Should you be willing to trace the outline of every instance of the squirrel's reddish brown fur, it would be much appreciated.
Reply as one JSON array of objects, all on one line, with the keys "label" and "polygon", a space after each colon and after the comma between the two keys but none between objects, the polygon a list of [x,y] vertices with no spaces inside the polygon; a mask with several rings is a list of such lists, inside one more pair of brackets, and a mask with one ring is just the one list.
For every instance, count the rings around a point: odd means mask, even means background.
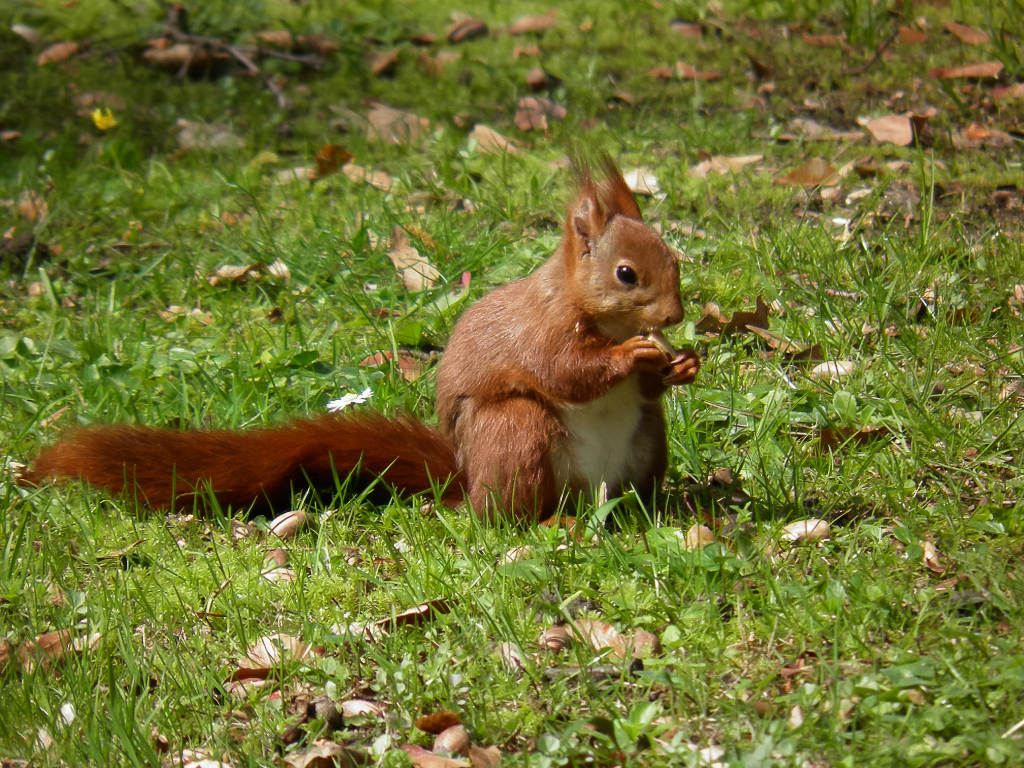
[{"label": "squirrel's reddish brown fur", "polygon": [[603,181],[597,183],[585,167],[576,167],[577,194],[570,206],[561,243],[550,259],[530,276],[493,291],[467,310],[457,323],[439,368],[437,388],[438,431],[407,417],[389,418],[378,415],[326,416],[253,431],[177,431],[124,425],[88,427],[71,433],[40,453],[28,478],[76,477],[111,491],[133,493],[153,507],[170,507],[215,494],[219,505],[260,510],[285,507],[293,490],[309,486],[332,489],[338,478],[376,479],[405,492],[420,492],[442,487],[441,502],[453,506],[467,498],[479,515],[506,514],[522,520],[541,520],[555,512],[564,491],[589,494],[602,483],[612,495],[632,486],[645,495],[655,490],[668,464],[666,430],[660,398],[669,386],[692,382],[700,363],[692,350],[671,356],[650,336],[682,320],[678,259],[653,230],[643,224],[638,206],[612,161],[606,158]]}]

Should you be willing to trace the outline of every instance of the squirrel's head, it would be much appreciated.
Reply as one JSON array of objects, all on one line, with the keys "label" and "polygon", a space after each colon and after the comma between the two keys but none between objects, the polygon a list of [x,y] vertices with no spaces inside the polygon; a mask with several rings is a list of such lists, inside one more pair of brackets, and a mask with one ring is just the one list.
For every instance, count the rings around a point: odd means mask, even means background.
[{"label": "squirrel's head", "polygon": [[637,334],[660,330],[682,321],[683,310],[679,293],[679,263],[674,253],[654,230],[644,224],[636,201],[613,161],[605,155],[604,162],[605,178],[599,183],[595,183],[588,168],[576,165],[577,194],[569,208],[562,247],[567,279],[576,305],[596,319],[599,331],[620,343]]}]

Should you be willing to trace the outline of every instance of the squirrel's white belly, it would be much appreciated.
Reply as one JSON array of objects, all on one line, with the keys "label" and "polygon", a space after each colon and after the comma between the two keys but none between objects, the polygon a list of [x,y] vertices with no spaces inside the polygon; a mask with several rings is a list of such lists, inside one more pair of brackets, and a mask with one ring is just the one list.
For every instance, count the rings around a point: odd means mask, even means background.
[{"label": "squirrel's white belly", "polygon": [[560,408],[560,414],[567,433],[566,438],[556,449],[552,458],[557,481],[561,485],[568,485],[589,494],[604,482],[609,488],[617,488],[633,480],[634,468],[644,459],[637,456],[634,436],[640,423],[644,401],[640,394],[637,377],[631,376],[611,389],[602,397],[592,402]]}]

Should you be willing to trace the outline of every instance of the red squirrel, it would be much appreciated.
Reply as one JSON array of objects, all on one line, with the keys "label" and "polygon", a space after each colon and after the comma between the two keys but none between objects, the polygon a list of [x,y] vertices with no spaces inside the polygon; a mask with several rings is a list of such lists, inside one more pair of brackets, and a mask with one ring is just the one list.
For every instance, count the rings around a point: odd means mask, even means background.
[{"label": "red squirrel", "polygon": [[307,487],[333,489],[337,477],[376,478],[401,491],[415,493],[440,488],[440,502],[453,507],[466,500],[481,517],[507,516],[520,521],[542,521],[556,512],[564,492],[589,495],[602,484],[614,496],[631,486],[649,497],[667,470],[667,438],[661,398],[669,386],[693,382],[701,363],[694,351],[674,352],[659,333],[682,320],[678,258],[654,230],[643,223],[640,209],[613,161],[605,155],[600,182],[583,163],[575,164],[576,194],[569,207],[560,245],[552,256],[530,276],[498,288],[470,307],[458,320],[439,367],[436,391],[439,422],[437,430],[406,416],[326,415],[248,431],[180,431],[128,425],[96,426],[74,430],[40,453],[26,478],[76,477],[116,493],[129,492],[157,509],[202,502],[206,493],[214,493],[219,504],[260,513],[288,505],[292,491]]}]

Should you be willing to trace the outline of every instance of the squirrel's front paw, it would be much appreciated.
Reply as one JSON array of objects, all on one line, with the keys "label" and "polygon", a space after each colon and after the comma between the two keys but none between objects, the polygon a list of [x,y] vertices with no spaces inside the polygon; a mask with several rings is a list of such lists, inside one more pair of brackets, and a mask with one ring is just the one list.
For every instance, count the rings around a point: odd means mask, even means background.
[{"label": "squirrel's front paw", "polygon": [[669,364],[666,369],[663,369],[664,373],[662,380],[665,385],[669,386],[689,384],[693,382],[700,368],[700,358],[694,350],[682,350]]},{"label": "squirrel's front paw", "polygon": [[636,336],[622,343],[617,349],[625,374],[628,375],[636,371],[643,371],[659,373],[665,368],[667,359],[665,354],[659,346],[652,340],[643,336]]}]

